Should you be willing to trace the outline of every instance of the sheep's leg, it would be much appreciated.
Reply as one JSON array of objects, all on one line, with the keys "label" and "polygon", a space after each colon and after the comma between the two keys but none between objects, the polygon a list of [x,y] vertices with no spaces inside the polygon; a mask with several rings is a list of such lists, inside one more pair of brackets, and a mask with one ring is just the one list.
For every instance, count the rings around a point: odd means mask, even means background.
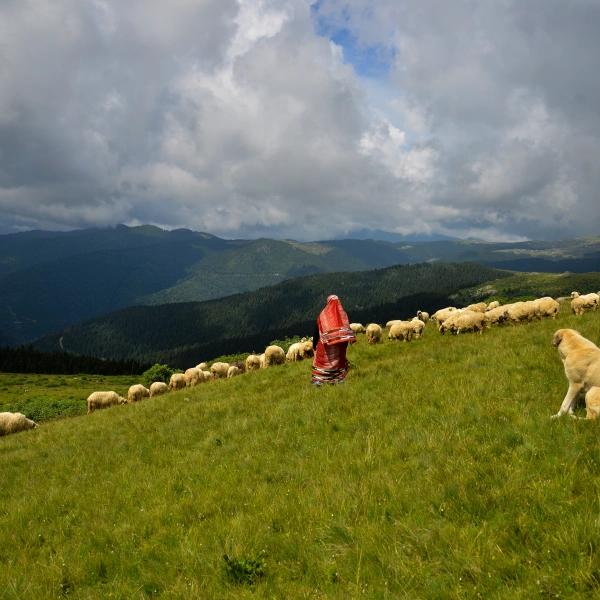
[{"label": "sheep's leg", "polygon": [[568,390],[559,410],[557,414],[552,417],[556,418],[568,413],[568,414],[573,415],[573,411],[576,399],[579,393],[583,389],[583,384],[570,382]]}]

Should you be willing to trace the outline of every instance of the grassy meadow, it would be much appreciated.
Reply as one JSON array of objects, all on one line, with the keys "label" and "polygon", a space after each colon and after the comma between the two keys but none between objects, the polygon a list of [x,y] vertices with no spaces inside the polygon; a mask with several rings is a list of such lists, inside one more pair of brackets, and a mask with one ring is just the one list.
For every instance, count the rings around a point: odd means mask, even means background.
[{"label": "grassy meadow", "polygon": [[69,375],[21,374],[0,372],[0,411],[20,412],[37,422],[68,416],[84,415],[87,410],[86,400],[91,392],[101,390],[113,390],[126,397],[129,386],[138,382],[135,376],[128,375],[118,376],[109,376],[85,374]]},{"label": "grassy meadow", "polygon": [[568,387],[551,336],[558,327],[573,327],[597,343],[600,339],[600,312],[575,318],[564,309],[559,319],[485,331],[483,335],[442,336],[429,324],[422,339],[409,343],[387,342],[369,348],[363,337],[348,351],[353,368],[344,385],[317,389],[311,387],[309,362],[279,367],[84,416],[45,422],[36,430],[0,438],[0,598],[311,598],[588,598],[600,595],[600,424],[565,418],[551,421]]}]

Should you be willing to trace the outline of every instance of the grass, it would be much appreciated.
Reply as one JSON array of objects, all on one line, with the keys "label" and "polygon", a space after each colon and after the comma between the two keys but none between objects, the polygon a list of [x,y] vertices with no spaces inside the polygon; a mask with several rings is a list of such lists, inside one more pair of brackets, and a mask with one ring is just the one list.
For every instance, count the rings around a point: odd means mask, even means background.
[{"label": "grass", "polygon": [[549,418],[558,408],[567,389],[561,363],[549,340],[557,327],[574,327],[596,342],[600,341],[600,312],[577,318],[565,312],[559,319],[486,331],[483,335],[441,336],[429,325],[423,340],[367,346],[363,337],[348,353],[354,366],[345,385],[316,389],[309,385],[310,367],[307,362],[266,370],[82,417],[48,422],[36,430],[0,439],[0,597],[5,598],[302,598],[587,598],[600,594],[599,423]]},{"label": "grass", "polygon": [[91,392],[102,390],[113,390],[126,397],[129,386],[141,380],[141,376],[109,376],[82,374],[74,375],[16,374],[0,372],[0,411],[20,412],[37,422],[69,416],[84,415],[87,410],[86,400]]}]

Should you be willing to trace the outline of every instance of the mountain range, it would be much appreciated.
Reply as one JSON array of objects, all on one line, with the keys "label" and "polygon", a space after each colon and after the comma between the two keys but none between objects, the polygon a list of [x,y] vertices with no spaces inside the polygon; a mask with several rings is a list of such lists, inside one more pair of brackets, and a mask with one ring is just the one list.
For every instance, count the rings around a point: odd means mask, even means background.
[{"label": "mountain range", "polygon": [[600,270],[600,238],[545,242],[492,243],[468,240],[394,241],[394,234],[366,231],[362,234],[388,239],[348,239],[305,242],[266,239],[248,240],[225,240],[210,234],[183,229],[168,231],[149,225],[130,227],[122,225],[112,228],[57,232],[35,231],[0,236],[0,345],[15,345],[28,342],[76,323],[129,306],[205,301],[254,290],[311,274],[367,270],[395,265],[442,261],[472,261],[504,269],[556,272],[566,271],[583,272]]}]

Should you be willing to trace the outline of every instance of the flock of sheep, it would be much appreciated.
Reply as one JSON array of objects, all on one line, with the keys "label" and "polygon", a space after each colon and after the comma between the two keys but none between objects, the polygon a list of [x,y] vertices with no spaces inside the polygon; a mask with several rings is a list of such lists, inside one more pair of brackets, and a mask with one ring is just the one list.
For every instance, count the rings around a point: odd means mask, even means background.
[{"label": "flock of sheep", "polygon": [[[436,322],[440,333],[450,332],[457,335],[463,332],[482,332],[484,328],[505,323],[516,324],[549,317],[555,318],[561,308],[559,302],[551,297],[545,297],[534,300],[517,302],[503,305],[496,301],[489,303],[481,302],[470,305],[464,308],[448,307],[439,310],[430,316],[427,312],[418,311],[417,316],[409,320],[391,320],[386,323],[389,340],[410,341],[421,337],[426,324],[430,319]],[[126,399],[113,391],[99,391],[91,393],[87,399],[87,413],[121,404],[133,403],[175,390],[192,387],[214,379],[230,378],[245,372],[305,359],[313,355],[312,339],[304,338],[288,347],[287,355],[281,346],[269,345],[261,355],[251,354],[245,360],[234,363],[214,362],[209,369],[206,361],[171,376],[169,384],[154,381],[148,388],[141,384],[131,385]],[[21,413],[0,412],[0,436],[37,427],[36,423]],[[571,292],[571,311],[578,316],[587,311],[596,310],[600,303],[600,292],[581,295],[577,292]],[[365,333],[368,344],[381,343],[384,327],[372,322],[365,327],[359,323],[353,323],[349,325],[356,334]]]}]

